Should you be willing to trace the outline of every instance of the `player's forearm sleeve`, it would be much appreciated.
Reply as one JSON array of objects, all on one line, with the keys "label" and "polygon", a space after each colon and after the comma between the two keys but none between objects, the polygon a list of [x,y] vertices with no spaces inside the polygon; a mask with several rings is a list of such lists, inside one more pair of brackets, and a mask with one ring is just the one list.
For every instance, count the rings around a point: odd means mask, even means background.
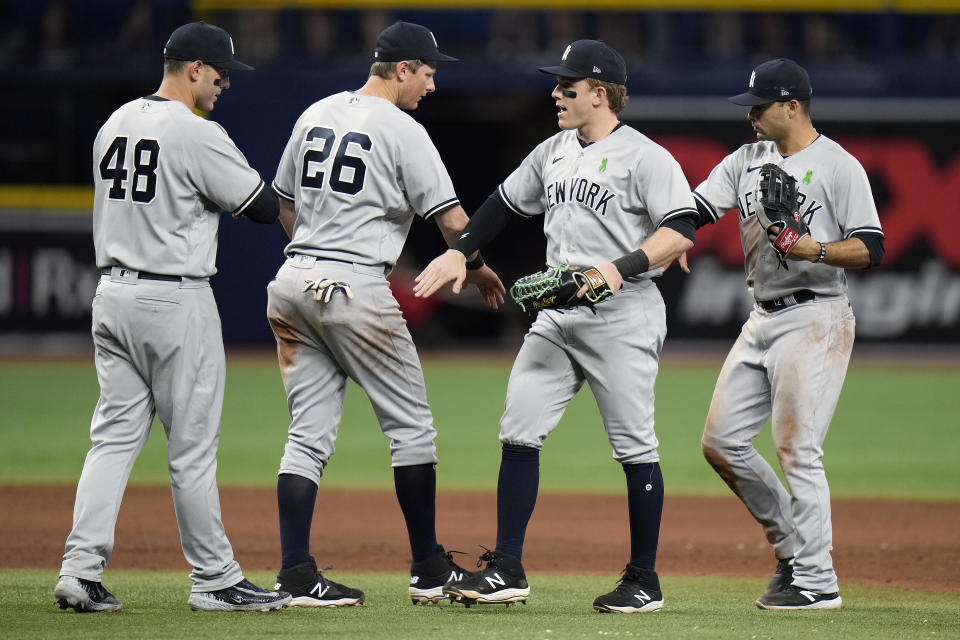
[{"label": "player's forearm sleeve", "polygon": [[487,198],[470,219],[459,238],[451,247],[469,256],[474,252],[485,246],[496,237],[509,222],[511,213],[500,199],[498,194],[495,192]]},{"label": "player's forearm sleeve", "polygon": [[264,224],[271,224],[278,219],[279,211],[279,205],[278,198],[271,189],[263,188],[256,198],[245,208],[240,213],[257,223]]}]

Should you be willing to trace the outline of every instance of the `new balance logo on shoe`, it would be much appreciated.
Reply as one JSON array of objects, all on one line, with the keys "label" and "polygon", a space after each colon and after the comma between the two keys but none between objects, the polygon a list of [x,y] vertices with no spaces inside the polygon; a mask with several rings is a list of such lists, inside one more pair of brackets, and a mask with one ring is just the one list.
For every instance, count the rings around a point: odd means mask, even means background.
[{"label": "new balance logo on shoe", "polygon": [[505,586],[506,584],[505,580],[497,573],[495,573],[490,576],[484,576],[484,578],[490,587],[492,589],[499,585],[500,586]]},{"label": "new balance logo on shoe", "polygon": [[309,592],[311,595],[315,594],[317,598],[322,598],[323,595],[329,590],[329,586],[325,586],[323,582],[317,582],[313,588]]},{"label": "new balance logo on shoe", "polygon": [[419,581],[419,576],[411,576],[410,581],[410,585],[414,585],[418,583]]},{"label": "new balance logo on shoe", "polygon": [[641,590],[633,596],[638,599],[643,604],[649,603],[652,599],[645,591]]},{"label": "new balance logo on shoe", "polygon": [[820,594],[819,593],[806,590],[799,590],[799,593],[805,597],[811,602],[815,602],[818,598]]},{"label": "new balance logo on shoe", "polygon": [[464,578],[464,572],[451,571],[450,575],[447,581],[462,581]]}]

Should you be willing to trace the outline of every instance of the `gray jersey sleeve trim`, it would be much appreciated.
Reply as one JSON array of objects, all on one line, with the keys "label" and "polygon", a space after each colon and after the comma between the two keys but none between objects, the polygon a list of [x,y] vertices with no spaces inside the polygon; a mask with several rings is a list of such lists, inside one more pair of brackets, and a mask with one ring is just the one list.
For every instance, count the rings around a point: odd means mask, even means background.
[{"label": "gray jersey sleeve trim", "polygon": [[281,197],[287,200],[291,201],[295,201],[295,196],[284,192],[277,184],[275,180],[272,185],[273,190]]},{"label": "gray jersey sleeve trim", "polygon": [[459,204],[459,198],[452,198],[433,207],[424,213],[423,217],[426,220],[436,214],[441,213]]},{"label": "gray jersey sleeve trim", "polygon": [[235,210],[231,212],[232,215],[236,215],[242,213],[259,195],[263,189],[265,184],[263,180],[262,179],[254,190]]},{"label": "gray jersey sleeve trim", "polygon": [[502,184],[497,187],[497,192],[505,205],[515,213],[525,218],[531,218],[535,214],[529,214],[524,212],[513,203],[507,196]]},{"label": "gray jersey sleeve trim", "polygon": [[700,194],[695,191],[692,194],[697,202],[703,205],[702,211],[703,209],[711,219],[710,221],[703,221],[712,224],[718,221],[719,217],[714,206]]}]

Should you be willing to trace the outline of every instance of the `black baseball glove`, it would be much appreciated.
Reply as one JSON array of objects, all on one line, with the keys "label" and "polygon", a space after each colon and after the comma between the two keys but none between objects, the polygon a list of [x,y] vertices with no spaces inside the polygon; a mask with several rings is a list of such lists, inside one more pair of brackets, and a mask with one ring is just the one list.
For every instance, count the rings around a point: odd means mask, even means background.
[{"label": "black baseball glove", "polygon": [[[510,289],[510,296],[528,313],[534,313],[542,309],[554,309],[571,308],[582,305],[591,306],[609,299],[614,293],[597,267],[574,266],[563,264],[556,266],[550,266],[546,269],[518,279]],[[588,287],[584,297],[577,297],[577,293],[584,284]]]},{"label": "black baseball glove", "polygon": [[770,241],[782,266],[788,268],[786,259],[789,253],[804,236],[809,235],[809,229],[798,211],[798,192],[796,179],[776,164],[767,163],[760,168],[757,189],[757,220],[768,234],[771,226],[779,225],[776,237]]}]

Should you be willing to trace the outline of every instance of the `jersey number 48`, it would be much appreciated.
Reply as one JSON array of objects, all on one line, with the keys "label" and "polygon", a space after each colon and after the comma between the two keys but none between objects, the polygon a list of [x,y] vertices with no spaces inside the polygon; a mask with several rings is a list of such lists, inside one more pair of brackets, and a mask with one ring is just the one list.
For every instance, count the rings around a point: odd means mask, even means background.
[{"label": "jersey number 48", "polygon": [[[133,161],[134,169],[131,193],[132,202],[144,204],[151,202],[156,195],[157,181],[156,170],[158,166],[160,147],[157,140],[145,138],[138,140],[134,148]],[[124,186],[129,172],[125,169],[128,138],[124,136],[118,136],[112,142],[99,163],[99,173],[102,180],[113,181],[107,196],[113,200],[126,200],[126,190]]]},{"label": "jersey number 48", "polygon": [[[367,153],[372,149],[372,142],[368,134],[351,131],[343,136],[337,149],[329,178],[329,187],[334,191],[350,195],[354,195],[363,189],[366,171],[366,166],[361,156],[348,154],[352,143]],[[309,149],[304,153],[300,184],[302,188],[322,189],[325,175],[324,171],[315,168],[329,159],[336,141],[336,133],[330,128],[317,126],[310,129],[305,138],[305,143],[321,143],[323,147]],[[345,178],[345,169],[351,169],[349,180]]]}]

